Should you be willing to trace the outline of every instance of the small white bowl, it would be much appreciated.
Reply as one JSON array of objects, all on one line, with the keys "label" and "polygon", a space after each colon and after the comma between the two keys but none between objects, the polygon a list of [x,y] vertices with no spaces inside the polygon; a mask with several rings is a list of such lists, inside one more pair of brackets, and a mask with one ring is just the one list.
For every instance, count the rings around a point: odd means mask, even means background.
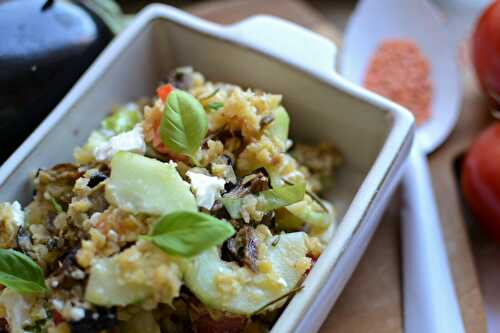
[{"label": "small white bowl", "polygon": [[313,142],[328,141],[336,144],[345,157],[345,163],[338,173],[335,189],[330,198],[337,207],[339,225],[329,245],[314,266],[304,283],[304,289],[294,297],[274,326],[272,332],[313,332],[318,329],[344,286],[365,249],[402,170],[402,165],[408,154],[414,132],[413,117],[404,109],[346,81],[332,71],[336,48],[331,42],[294,24],[273,17],[257,16],[227,27],[210,23],[168,6],[152,5],[143,10],[129,26],[106,49],[56,108],[0,169],[0,201],[20,200],[25,203],[29,202],[32,191],[29,176],[32,170],[71,160],[74,147],[82,144],[113,105],[153,94],[157,84],[174,66],[191,65],[212,80],[220,80],[283,94],[284,104],[291,116],[292,139]]}]

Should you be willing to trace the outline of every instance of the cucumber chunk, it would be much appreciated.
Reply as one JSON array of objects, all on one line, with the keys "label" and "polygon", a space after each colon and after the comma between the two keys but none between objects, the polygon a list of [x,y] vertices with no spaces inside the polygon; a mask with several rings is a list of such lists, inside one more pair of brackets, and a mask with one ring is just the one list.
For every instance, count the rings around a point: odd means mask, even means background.
[{"label": "cucumber chunk", "polygon": [[146,286],[140,284],[126,283],[121,280],[121,273],[117,263],[113,258],[102,258],[93,263],[85,294],[85,299],[91,303],[103,306],[112,306],[116,305],[123,306],[139,302],[148,296],[153,291]]},{"label": "cucumber chunk", "polygon": [[151,305],[158,303],[171,303],[174,298],[178,296],[182,283],[182,272],[178,262],[183,259],[166,255],[165,253],[148,242],[140,241],[133,246],[111,257],[98,258],[93,260],[87,285],[85,291],[85,300],[93,304],[104,306],[123,306],[145,302]]},{"label": "cucumber chunk", "polygon": [[[295,288],[310,265],[310,259],[306,255],[308,251],[307,242],[307,236],[303,231],[275,236],[270,236],[262,241],[265,248],[264,254],[259,254],[258,271],[254,272],[245,266],[241,267],[235,263],[223,261],[216,247],[204,252],[191,260],[184,268],[185,284],[205,304],[216,309],[242,315],[250,315],[265,305]],[[270,311],[280,306],[284,302],[279,302],[265,309]]]},{"label": "cucumber chunk", "polygon": [[290,119],[288,114],[285,108],[281,107],[276,108],[273,113],[274,119],[266,128],[266,133],[267,135],[276,139],[285,146],[288,139]]},{"label": "cucumber chunk", "polygon": [[157,160],[145,157],[140,155],[127,152],[119,152],[113,156],[111,163],[111,175],[106,185],[106,199],[117,206],[133,213],[144,213],[154,215],[164,215],[178,210],[197,211],[197,206],[196,201],[189,188],[189,184],[182,180],[174,165],[170,163],[164,163]]}]

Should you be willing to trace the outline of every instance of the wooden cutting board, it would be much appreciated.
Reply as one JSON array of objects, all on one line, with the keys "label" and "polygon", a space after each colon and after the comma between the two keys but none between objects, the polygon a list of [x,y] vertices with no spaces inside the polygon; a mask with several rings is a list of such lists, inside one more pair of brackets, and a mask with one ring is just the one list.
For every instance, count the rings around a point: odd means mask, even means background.
[{"label": "wooden cutting board", "polygon": [[[396,194],[358,267],[322,327],[321,332],[349,333],[354,332],[386,333],[403,331],[400,238],[400,212],[401,202]],[[452,173],[452,165],[458,151],[462,152],[465,144],[470,138],[467,128],[471,123],[480,127],[481,121],[472,120],[477,97],[477,88],[471,73],[467,72],[465,76],[465,89],[464,110],[457,129],[452,136],[451,142],[434,153],[430,159],[435,188],[440,189],[436,193],[442,219],[443,229],[457,292],[467,332],[481,333],[486,331],[486,326],[481,295],[473,259],[465,226],[463,222],[456,185]],[[294,0],[234,0],[226,1],[205,2],[186,8],[194,14],[222,24],[230,24],[252,15],[261,14],[275,15],[294,22],[319,33],[333,40],[339,46],[341,42],[341,34],[322,14],[302,1]],[[335,5],[329,1],[328,10],[335,11]]]}]

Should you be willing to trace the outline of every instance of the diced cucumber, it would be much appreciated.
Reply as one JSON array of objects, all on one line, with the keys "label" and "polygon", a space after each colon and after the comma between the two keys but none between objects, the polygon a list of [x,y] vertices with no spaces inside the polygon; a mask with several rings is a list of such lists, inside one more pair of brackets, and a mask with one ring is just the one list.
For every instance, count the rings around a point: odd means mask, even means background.
[{"label": "diced cucumber", "polygon": [[129,103],[114,110],[113,114],[107,117],[102,121],[101,126],[105,129],[111,131],[116,134],[122,133],[130,130],[138,123],[142,120],[142,116],[138,106],[132,103]]},{"label": "diced cucumber", "polygon": [[128,152],[119,152],[113,156],[111,163],[111,175],[106,185],[106,199],[117,206],[133,213],[145,213],[153,215],[164,215],[179,210],[197,211],[197,206],[196,201],[189,188],[189,184],[182,180],[174,165]]},{"label": "diced cucumber", "polygon": [[92,261],[89,278],[85,291],[85,300],[97,305],[108,306],[123,306],[145,302],[156,301],[162,303],[171,303],[173,299],[179,295],[179,291],[182,284],[182,274],[179,264],[183,259],[166,255],[162,250],[146,242],[140,241],[133,246],[111,257],[97,258]]},{"label": "diced cucumber", "polygon": [[285,146],[288,139],[290,119],[288,114],[284,107],[280,106],[273,111],[273,115],[274,119],[267,127],[265,131],[267,135],[276,139]]},{"label": "diced cucumber", "polygon": [[79,163],[83,164],[87,164],[92,163],[95,159],[94,153],[97,148],[106,144],[110,139],[102,133],[98,131],[93,131],[88,138],[86,144],[80,148],[77,147],[74,152],[75,160]]},{"label": "diced cucumber", "polygon": [[123,306],[139,302],[151,294],[152,290],[147,286],[139,284],[126,283],[122,281],[121,274],[116,261],[112,258],[102,258],[95,261],[92,266],[85,294],[85,300],[97,305],[106,306],[111,306],[116,305]]},{"label": "diced cucumber", "polygon": [[[295,232],[272,237],[265,240],[266,251],[258,272],[254,272],[246,267],[241,267],[235,263],[223,261],[215,247],[204,252],[190,261],[184,269],[185,282],[189,289],[204,303],[213,308],[237,314],[250,315],[268,303],[289,292],[298,284],[308,267],[309,258],[305,257],[308,251],[306,243],[307,234],[300,232]],[[272,310],[283,303],[277,303],[265,310]]]},{"label": "diced cucumber", "polygon": [[332,211],[326,212],[318,203],[314,201],[307,195],[303,200],[294,204],[287,206],[286,209],[292,214],[307,224],[315,227],[322,228],[326,228],[333,223],[334,219],[334,215]]},{"label": "diced cucumber", "polygon": [[304,226],[304,221],[300,219],[290,212],[285,208],[281,208],[276,210],[276,224],[279,230],[284,230],[289,232],[294,231],[301,230]]}]

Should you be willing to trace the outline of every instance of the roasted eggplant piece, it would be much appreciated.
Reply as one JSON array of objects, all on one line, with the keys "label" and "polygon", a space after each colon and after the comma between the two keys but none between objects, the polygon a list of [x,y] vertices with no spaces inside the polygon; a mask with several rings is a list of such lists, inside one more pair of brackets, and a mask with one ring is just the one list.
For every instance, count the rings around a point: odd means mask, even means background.
[{"label": "roasted eggplant piece", "polygon": [[113,33],[100,17],[80,2],[61,0],[6,0],[0,2],[0,131],[2,135],[0,154],[0,165],[58,103],[113,37]]}]

